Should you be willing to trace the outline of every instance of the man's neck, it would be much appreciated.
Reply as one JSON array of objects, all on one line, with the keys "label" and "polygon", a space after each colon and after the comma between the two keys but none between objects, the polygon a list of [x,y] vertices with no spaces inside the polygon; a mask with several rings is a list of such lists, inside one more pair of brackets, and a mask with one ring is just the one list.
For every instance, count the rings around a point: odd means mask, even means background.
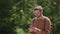
[{"label": "man's neck", "polygon": [[36,18],[41,19],[43,18],[43,15],[40,15],[40,16]]}]

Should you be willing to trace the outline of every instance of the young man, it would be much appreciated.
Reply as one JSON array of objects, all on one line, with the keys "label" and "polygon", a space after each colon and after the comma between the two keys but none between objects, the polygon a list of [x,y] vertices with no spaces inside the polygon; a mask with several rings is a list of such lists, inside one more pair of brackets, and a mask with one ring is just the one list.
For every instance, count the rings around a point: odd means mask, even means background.
[{"label": "young man", "polygon": [[29,29],[29,33],[27,34],[50,34],[51,26],[51,22],[49,18],[45,16],[43,16],[43,8],[40,6],[36,6],[34,10],[34,14],[36,17],[32,19],[32,22]]}]

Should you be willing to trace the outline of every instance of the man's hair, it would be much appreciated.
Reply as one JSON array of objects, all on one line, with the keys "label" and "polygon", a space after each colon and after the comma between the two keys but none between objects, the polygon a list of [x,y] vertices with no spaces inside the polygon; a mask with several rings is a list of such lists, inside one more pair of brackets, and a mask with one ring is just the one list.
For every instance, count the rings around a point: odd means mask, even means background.
[{"label": "man's hair", "polygon": [[43,7],[41,6],[37,6],[33,9],[36,10],[43,10]]}]

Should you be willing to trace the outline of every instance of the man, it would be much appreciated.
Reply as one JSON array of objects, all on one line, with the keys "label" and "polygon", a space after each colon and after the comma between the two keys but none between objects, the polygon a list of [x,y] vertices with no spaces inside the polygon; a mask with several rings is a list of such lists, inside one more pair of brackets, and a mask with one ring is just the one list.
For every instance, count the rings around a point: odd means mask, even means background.
[{"label": "man", "polygon": [[49,18],[45,16],[43,16],[43,8],[40,6],[36,6],[34,10],[34,14],[36,17],[32,19],[32,22],[29,29],[29,33],[27,34],[50,34],[51,26],[51,22]]}]

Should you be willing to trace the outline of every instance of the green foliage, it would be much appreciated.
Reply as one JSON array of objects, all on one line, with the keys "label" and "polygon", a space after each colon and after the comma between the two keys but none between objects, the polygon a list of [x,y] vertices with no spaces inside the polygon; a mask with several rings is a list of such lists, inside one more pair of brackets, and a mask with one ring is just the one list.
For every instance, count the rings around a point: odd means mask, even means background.
[{"label": "green foliage", "polygon": [[[26,32],[27,34],[29,26],[31,22],[31,20],[34,16],[33,11],[34,11],[34,7],[37,5],[41,5],[44,9],[44,14],[43,12],[44,15],[49,17],[50,18],[53,25],[53,33],[56,34],[60,34],[60,0],[0,0],[0,34],[21,34],[23,33],[20,33],[20,31],[25,33]],[[19,32],[19,33],[18,33],[18,32]]]}]

